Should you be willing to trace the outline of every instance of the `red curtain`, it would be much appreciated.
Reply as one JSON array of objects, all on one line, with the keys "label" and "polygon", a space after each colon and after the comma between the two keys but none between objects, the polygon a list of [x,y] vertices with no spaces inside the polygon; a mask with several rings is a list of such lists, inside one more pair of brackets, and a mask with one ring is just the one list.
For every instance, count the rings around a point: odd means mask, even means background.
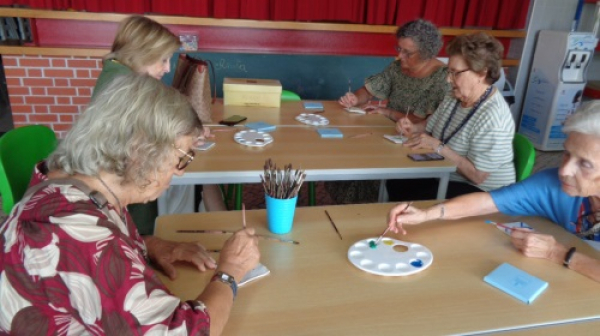
[{"label": "red curtain", "polygon": [[126,0],[0,0],[0,5],[24,5],[35,8],[63,10],[67,9],[82,10],[91,12],[148,13],[200,17],[286,21],[328,22],[387,25],[401,25],[411,20],[423,17],[441,27],[509,29],[524,29],[526,23],[530,0],[243,0]]}]

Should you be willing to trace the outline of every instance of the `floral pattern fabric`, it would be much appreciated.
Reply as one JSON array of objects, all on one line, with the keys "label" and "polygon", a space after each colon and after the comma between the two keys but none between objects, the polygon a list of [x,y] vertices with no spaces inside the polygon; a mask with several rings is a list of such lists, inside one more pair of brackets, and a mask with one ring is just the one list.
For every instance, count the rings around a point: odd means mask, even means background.
[{"label": "floral pattern fabric", "polygon": [[[124,222],[109,203],[107,212],[97,207],[84,192],[72,185],[51,184],[37,191],[27,202],[17,204],[5,222],[0,225],[0,314],[0,334],[35,335],[208,335],[210,322],[208,313],[204,305],[197,301],[182,302],[168,291],[145,259],[146,248],[127,212]],[[47,178],[37,168],[31,183],[35,185]]]}]

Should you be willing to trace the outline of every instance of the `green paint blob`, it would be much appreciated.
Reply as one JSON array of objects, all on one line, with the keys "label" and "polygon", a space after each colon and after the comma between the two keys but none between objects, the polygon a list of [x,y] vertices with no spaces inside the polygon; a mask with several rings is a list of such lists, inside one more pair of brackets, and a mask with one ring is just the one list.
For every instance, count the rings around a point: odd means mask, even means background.
[{"label": "green paint blob", "polygon": [[375,249],[377,246],[375,242],[376,241],[371,240],[369,243],[369,247],[372,249]]}]

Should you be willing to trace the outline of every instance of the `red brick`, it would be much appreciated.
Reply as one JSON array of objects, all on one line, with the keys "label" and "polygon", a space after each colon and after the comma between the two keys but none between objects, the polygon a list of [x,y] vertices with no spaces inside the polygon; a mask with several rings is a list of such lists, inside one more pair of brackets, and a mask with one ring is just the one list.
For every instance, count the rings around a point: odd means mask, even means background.
[{"label": "red brick", "polygon": [[53,86],[53,80],[49,78],[23,78],[22,81],[23,81],[23,85],[28,87],[35,86],[40,86],[44,87]]},{"label": "red brick", "polygon": [[20,86],[10,86],[12,87],[8,87],[8,91],[9,95],[29,95],[30,93],[30,92],[29,88]]},{"label": "red brick", "polygon": [[70,88],[66,87],[62,88],[53,87],[49,87],[48,89],[47,87],[47,93],[48,95],[57,96],[74,96],[78,93],[77,92],[75,88]]},{"label": "red brick", "polygon": [[74,77],[79,78],[90,78],[90,70],[84,69],[77,69],[75,70],[76,76]]},{"label": "red brick", "polygon": [[45,68],[50,67],[50,64],[49,59],[39,58],[35,59],[31,58],[21,58],[19,61],[19,65],[22,67],[36,67]]},{"label": "red brick", "polygon": [[25,98],[26,104],[55,104],[55,99],[54,97],[46,96],[28,96],[26,97]]},{"label": "red brick", "polygon": [[87,87],[91,88],[95,86],[96,80],[97,79],[72,79],[70,80],[71,86],[86,87]]},{"label": "red brick", "polygon": [[55,123],[53,126],[54,131],[57,132],[62,131],[64,132],[61,137],[61,138],[65,136],[63,135],[66,135],[66,131],[70,130],[72,126],[72,123]]},{"label": "red brick", "polygon": [[69,85],[69,81],[68,79],[56,78],[54,80],[54,84],[55,86],[59,86],[68,87]]},{"label": "red brick", "polygon": [[85,96],[90,97],[92,93],[92,89],[90,88],[83,88],[79,87],[81,88],[77,88],[78,94],[78,96],[82,97]]},{"label": "red brick", "polygon": [[31,95],[47,96],[46,95],[46,88],[40,87],[34,87],[30,89],[31,91]]},{"label": "red brick", "polygon": [[79,113],[78,106],[74,105],[50,105],[49,108],[50,108],[50,112],[51,114],[56,113]]},{"label": "red brick", "polygon": [[66,60],[64,59],[52,59],[52,67],[66,67]]},{"label": "red brick", "polygon": [[33,105],[34,113],[48,113],[48,106],[46,105]]},{"label": "red brick", "polygon": [[53,123],[58,121],[57,115],[53,114],[32,114],[30,115],[29,116],[29,120],[32,122],[49,122]]},{"label": "red brick", "polygon": [[90,97],[72,97],[72,103],[78,105],[88,105],[90,102]]},{"label": "red brick", "polygon": [[21,105],[25,104],[24,97],[19,95],[10,95],[9,98],[10,104],[13,105]]},{"label": "red brick", "polygon": [[64,78],[72,78],[74,74],[72,69],[44,69],[44,73],[45,77]]},{"label": "red brick", "polygon": [[40,69],[28,69],[27,71],[28,77],[43,77],[42,70]]},{"label": "red brick", "polygon": [[68,67],[73,68],[96,68],[97,64],[96,60],[88,59],[72,59],[67,61]]},{"label": "red brick", "polygon": [[18,66],[17,58],[13,56],[3,56],[2,61],[4,66]]},{"label": "red brick", "polygon": [[6,80],[7,86],[11,87],[12,86],[22,86],[22,79],[18,78],[6,78]]},{"label": "red brick", "polygon": [[59,116],[59,120],[60,122],[73,123],[75,119],[74,116],[75,115],[70,115],[60,114]]},{"label": "red brick", "polygon": [[14,113],[13,112],[12,117],[13,121],[15,125],[27,122],[27,115]]},{"label": "red brick", "polygon": [[27,77],[26,70],[22,68],[5,68],[5,74],[7,78],[10,77]]},{"label": "red brick", "polygon": [[63,104],[67,105],[72,103],[71,101],[71,97],[56,97],[56,103],[59,104]]},{"label": "red brick", "polygon": [[99,70],[91,70],[91,77],[94,78],[98,78],[101,72],[101,70],[97,69]]},{"label": "red brick", "polygon": [[32,113],[33,111],[32,106],[30,105],[13,105],[12,104],[11,109],[13,112],[22,113]]}]

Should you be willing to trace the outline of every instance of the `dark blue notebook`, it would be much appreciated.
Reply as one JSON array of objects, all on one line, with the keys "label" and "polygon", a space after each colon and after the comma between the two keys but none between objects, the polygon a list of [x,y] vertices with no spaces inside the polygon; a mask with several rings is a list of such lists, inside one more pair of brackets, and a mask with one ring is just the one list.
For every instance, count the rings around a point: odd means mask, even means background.
[{"label": "dark blue notebook", "polygon": [[526,272],[507,263],[503,263],[490,273],[484,277],[484,281],[493,286],[518,299],[530,305],[548,286],[548,283]]}]

